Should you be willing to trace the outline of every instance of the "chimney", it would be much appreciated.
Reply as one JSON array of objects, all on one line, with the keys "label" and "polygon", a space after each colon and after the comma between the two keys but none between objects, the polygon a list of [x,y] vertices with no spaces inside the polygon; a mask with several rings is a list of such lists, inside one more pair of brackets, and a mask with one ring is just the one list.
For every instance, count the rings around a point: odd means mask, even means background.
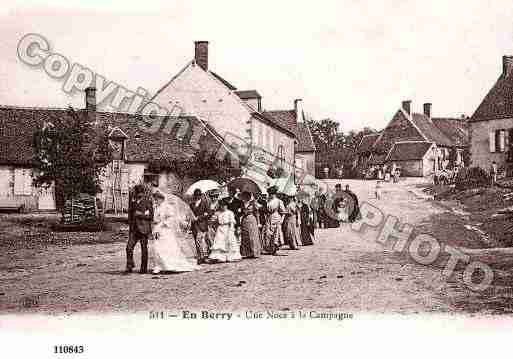
[{"label": "chimney", "polygon": [[411,100],[406,100],[408,101],[403,101],[402,104],[402,108],[409,116],[411,113]]},{"label": "chimney", "polygon": [[90,112],[96,112],[96,88],[94,87],[89,87],[85,89],[85,106],[87,111]]},{"label": "chimney", "polygon": [[296,119],[296,123],[304,122],[303,121],[303,114],[302,99],[295,99],[294,102],[294,107]]},{"label": "chimney", "polygon": [[509,75],[512,72],[513,68],[513,56],[505,56],[507,55],[503,56],[503,77],[505,77]]},{"label": "chimney", "polygon": [[203,70],[208,71],[208,41],[196,41],[195,44],[195,55],[194,57],[196,64],[200,66]]},{"label": "chimney", "polygon": [[428,117],[429,118],[431,118],[431,114],[432,104],[430,103],[425,103],[423,106],[424,111],[424,115]]}]

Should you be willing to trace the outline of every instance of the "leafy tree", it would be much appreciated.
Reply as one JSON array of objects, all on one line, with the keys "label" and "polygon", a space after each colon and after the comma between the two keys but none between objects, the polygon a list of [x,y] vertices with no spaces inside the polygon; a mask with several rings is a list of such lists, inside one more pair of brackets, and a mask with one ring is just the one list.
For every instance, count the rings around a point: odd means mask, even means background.
[{"label": "leafy tree", "polygon": [[311,119],[306,121],[309,127],[315,144],[318,152],[324,152],[343,144],[344,138],[343,134],[338,131],[339,123],[328,118],[320,121],[316,121]]},{"label": "leafy tree", "polygon": [[58,208],[62,210],[65,199],[74,197],[80,193],[95,195],[101,191],[99,178],[105,167],[113,158],[106,133],[101,126],[94,124],[87,112],[83,111],[76,111],[70,107],[66,112],[65,116],[53,119],[51,124],[48,124],[34,133],[33,140],[34,153],[33,158],[33,166],[37,169],[34,173],[34,186],[39,187],[47,187],[55,183],[56,199]]}]

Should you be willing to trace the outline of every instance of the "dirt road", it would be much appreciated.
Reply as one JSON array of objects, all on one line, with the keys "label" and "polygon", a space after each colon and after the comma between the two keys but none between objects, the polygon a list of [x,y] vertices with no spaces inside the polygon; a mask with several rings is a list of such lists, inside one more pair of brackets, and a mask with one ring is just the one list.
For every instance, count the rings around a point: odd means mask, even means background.
[{"label": "dirt road", "polygon": [[[395,313],[458,312],[494,312],[497,306],[481,306],[482,300],[491,300],[469,291],[457,277],[449,283],[441,281],[440,268],[418,265],[398,254],[384,248],[374,240],[375,233],[360,234],[345,226],[341,228],[317,230],[315,245],[296,251],[282,250],[279,257],[268,256],[232,264],[204,265],[198,272],[169,275],[123,275],[125,241],[97,244],[41,246],[29,249],[18,250],[5,248],[0,254],[0,313],[33,312],[62,313],[107,311],[188,310],[224,309],[228,310],[265,309],[285,310],[312,309],[336,310],[353,313],[364,312]],[[373,182],[342,180],[343,184],[349,183],[362,201],[368,201],[386,213],[395,215],[411,224],[420,224],[432,215],[444,213],[444,209],[411,193],[412,184],[386,185],[381,201],[370,198]]]}]

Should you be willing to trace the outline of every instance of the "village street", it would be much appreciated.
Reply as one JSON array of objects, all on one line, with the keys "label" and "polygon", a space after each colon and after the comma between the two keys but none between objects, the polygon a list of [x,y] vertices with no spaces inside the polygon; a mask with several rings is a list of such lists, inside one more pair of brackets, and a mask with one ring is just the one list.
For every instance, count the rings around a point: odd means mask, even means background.
[{"label": "village street", "polygon": [[[21,249],[2,247],[0,254],[0,313],[25,312],[62,313],[108,311],[120,312],[158,310],[276,310],[321,309],[349,312],[407,313],[494,312],[489,306],[481,306],[483,297],[466,289],[460,278],[452,278],[449,283],[441,281],[441,268],[424,266],[409,261],[405,256],[386,249],[374,241],[377,233],[371,232],[361,235],[347,227],[317,230],[315,246],[303,247],[300,251],[281,250],[279,257],[267,256],[232,264],[204,265],[198,272],[166,275],[139,274],[123,275],[125,260],[125,237],[121,236],[116,241],[101,244],[53,245]],[[410,192],[416,187],[414,180],[385,185],[382,200],[370,198],[375,181],[338,180],[329,182],[331,187],[336,183],[349,184],[359,197],[361,202],[368,201],[387,214],[392,214],[411,224],[421,224],[431,216],[445,213],[445,209]],[[448,227],[436,229],[450,233],[453,229]],[[137,249],[135,255],[139,260],[139,253]]]}]

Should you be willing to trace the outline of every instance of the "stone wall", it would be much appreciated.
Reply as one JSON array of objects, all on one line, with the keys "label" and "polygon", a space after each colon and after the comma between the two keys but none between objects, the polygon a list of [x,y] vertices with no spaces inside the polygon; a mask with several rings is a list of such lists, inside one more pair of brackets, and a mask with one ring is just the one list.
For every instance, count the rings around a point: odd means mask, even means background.
[{"label": "stone wall", "polygon": [[505,164],[506,158],[506,152],[490,152],[490,144],[489,133],[496,130],[507,130],[513,128],[513,118],[506,119],[472,122],[470,124],[470,134],[471,142],[470,146],[471,158],[471,166],[477,166],[487,170],[489,169],[493,161],[497,162],[499,167]]}]

